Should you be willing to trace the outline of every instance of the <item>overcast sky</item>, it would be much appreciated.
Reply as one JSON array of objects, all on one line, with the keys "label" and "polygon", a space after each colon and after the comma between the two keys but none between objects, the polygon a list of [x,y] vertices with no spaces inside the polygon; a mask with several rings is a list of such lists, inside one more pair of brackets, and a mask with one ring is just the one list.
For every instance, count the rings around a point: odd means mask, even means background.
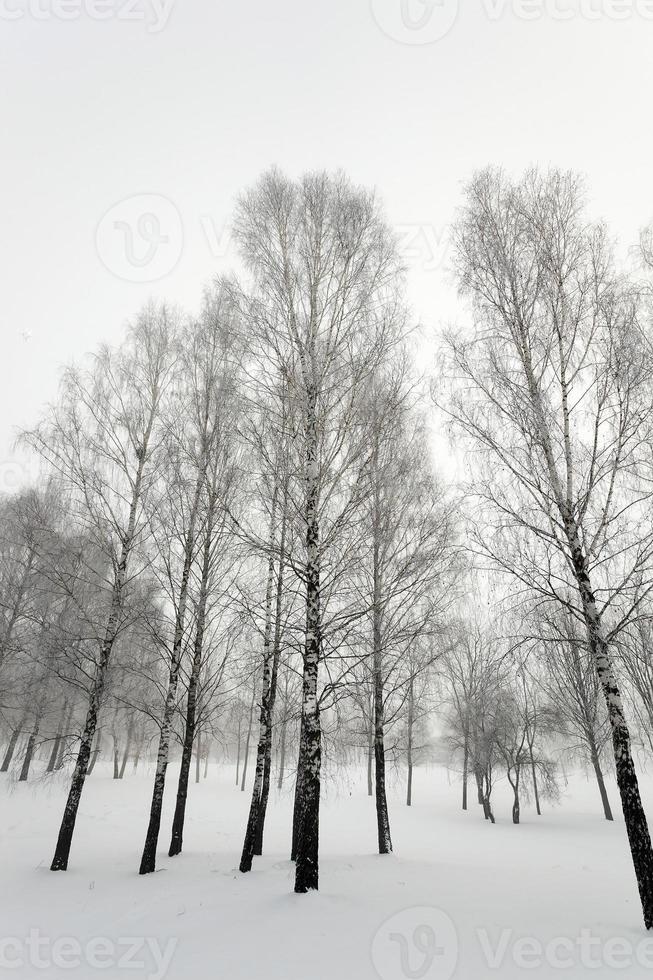
[{"label": "overcast sky", "polygon": [[226,230],[235,197],[273,162],[294,175],[311,168],[344,168],[356,182],[376,186],[398,231],[409,274],[409,302],[428,330],[461,316],[447,272],[445,236],[464,184],[475,168],[494,162],[515,173],[535,162],[579,169],[587,176],[593,213],[607,220],[624,245],[635,240],[640,226],[653,218],[650,99],[653,88],[653,2],[649,0],[464,0],[464,7],[453,0],[251,0],[232,4],[205,0],[0,0],[2,47],[2,231],[0,245],[2,347],[0,389],[0,485],[7,490],[17,477],[12,444],[17,426],[34,424],[44,403],[55,397],[60,366],[104,341],[118,340],[126,321],[149,296],[160,296],[192,309],[197,306],[203,283],[234,264]]}]

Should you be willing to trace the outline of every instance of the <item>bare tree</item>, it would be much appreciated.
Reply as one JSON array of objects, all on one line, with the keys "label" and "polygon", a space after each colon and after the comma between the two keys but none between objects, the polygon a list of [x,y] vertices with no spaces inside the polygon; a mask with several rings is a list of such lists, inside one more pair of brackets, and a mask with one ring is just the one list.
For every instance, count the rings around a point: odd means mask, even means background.
[{"label": "bare tree", "polygon": [[[230,535],[229,510],[233,508],[236,454],[234,439],[236,399],[233,372],[231,364],[234,335],[231,313],[225,296],[219,293],[208,296],[200,323],[192,330],[187,338],[185,360],[187,373],[191,379],[192,403],[196,412],[203,457],[200,508],[201,522],[194,638],[191,663],[188,676],[186,709],[182,742],[182,755],[169,856],[181,853],[191,758],[197,730],[201,674],[206,661],[205,640],[208,610],[216,616],[215,592],[225,593],[234,576],[226,567],[233,564],[236,557]],[[221,660],[219,672],[221,678],[228,656],[228,648]],[[222,580],[218,588],[216,581],[218,575]],[[211,593],[215,594],[211,610]],[[200,754],[198,737],[197,759]]]},{"label": "bare tree", "polygon": [[288,379],[292,411],[301,425],[296,437],[304,486],[301,516],[305,531],[305,551],[300,574],[304,583],[306,620],[304,633],[302,714],[296,796],[296,892],[304,892],[318,887],[318,840],[321,752],[319,672],[324,639],[322,570],[348,512],[347,474],[363,446],[351,427],[362,385],[395,341],[400,313],[396,293],[398,271],[394,243],[373,196],[352,186],[343,175],[311,174],[294,183],[272,170],[239,202],[234,231],[252,278],[252,294],[246,309],[246,322],[252,338],[252,355],[263,367],[261,378],[273,371]]},{"label": "bare tree", "polygon": [[579,182],[570,174],[531,172],[515,184],[498,171],[486,170],[473,179],[455,233],[460,290],[472,299],[477,321],[469,336],[449,339],[448,370],[456,385],[447,407],[459,433],[467,435],[476,452],[474,497],[493,523],[477,536],[476,547],[543,600],[565,605],[584,627],[610,719],[619,790],[646,926],[653,927],[653,851],[641,801],[623,704],[609,645],[652,587],[653,534],[644,512],[650,496],[648,436],[651,418],[650,367],[640,348],[635,291],[615,273],[605,230],[584,220]]},{"label": "bare tree", "polygon": [[58,474],[74,502],[76,517],[110,561],[111,572],[105,630],[99,639],[95,669],[89,685],[87,714],[51,869],[55,871],[67,868],[75,822],[87,772],[113,648],[120,631],[132,555],[142,543],[145,528],[142,505],[149,492],[154,473],[153,460],[160,446],[159,413],[172,371],[172,338],[176,321],[166,308],[147,307],[130,329],[125,344],[117,350],[102,348],[89,371],[67,370],[63,378],[61,396],[46,420],[24,438]]},{"label": "bare tree", "polygon": [[564,609],[555,616],[542,617],[540,623],[542,658],[546,673],[540,682],[551,698],[555,707],[552,716],[558,730],[568,738],[576,739],[568,746],[572,749],[578,747],[591,764],[595,775],[606,820],[612,821],[613,817],[601,764],[605,747],[610,739],[610,726],[599,680],[585,636],[579,634],[579,626]]}]

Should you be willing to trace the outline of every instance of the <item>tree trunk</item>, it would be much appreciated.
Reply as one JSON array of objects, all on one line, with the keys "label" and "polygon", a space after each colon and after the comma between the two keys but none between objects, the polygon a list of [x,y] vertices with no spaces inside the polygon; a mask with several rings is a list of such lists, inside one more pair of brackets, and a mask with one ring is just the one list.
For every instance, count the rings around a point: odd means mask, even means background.
[{"label": "tree trunk", "polygon": [[479,805],[483,805],[484,801],[483,782],[483,776],[482,772],[479,768],[475,766],[474,770],[474,774],[477,787],[477,800]]},{"label": "tree trunk", "polygon": [[287,697],[284,703],[284,713],[282,718],[280,727],[279,750],[279,768],[277,784],[278,791],[282,789],[285,770],[286,754],[287,724]]},{"label": "tree trunk", "polygon": [[296,828],[296,861],[295,892],[302,893],[318,889],[319,877],[318,855],[319,849],[319,812],[320,790],[321,748],[321,730],[316,691],[317,671],[305,670],[303,704],[308,706],[315,704],[314,708],[302,708],[305,712],[305,723],[303,737],[303,746],[299,752],[302,768],[302,776],[297,785],[299,790],[295,820]]},{"label": "tree trunk", "polygon": [[598,755],[597,749],[593,745],[591,748],[591,759],[597,782],[603,807],[605,819],[608,821],[613,821],[613,816]]},{"label": "tree trunk", "polygon": [[254,686],[248,717],[248,725],[245,746],[243,764],[241,783],[240,789],[243,793],[245,789],[249,750],[251,737],[253,714],[255,700],[256,686]]},{"label": "tree trunk", "polygon": [[37,737],[38,737],[39,727],[39,721],[37,720],[34,728],[29,737],[19,777],[19,781],[27,781],[32,760]]},{"label": "tree trunk", "polygon": [[267,731],[264,750],[264,762],[263,779],[257,819],[254,854],[260,856],[263,852],[263,836],[268,803],[271,777],[273,733],[274,729],[274,713],[276,702],[281,646],[283,591],[285,564],[286,521],[287,509],[287,494],[284,499],[279,555],[279,569],[277,579],[275,606],[275,624],[272,655],[272,669],[268,702]]},{"label": "tree trunk", "polygon": [[462,808],[465,812],[468,808],[468,779],[469,757],[469,737],[467,732],[465,732],[464,739],[463,764],[463,776],[462,799]]},{"label": "tree trunk", "polygon": [[72,723],[74,711],[72,703],[68,708],[62,735],[60,742],[58,753],[55,764],[55,771],[59,771],[63,767],[70,736],[69,735]]},{"label": "tree trunk", "polygon": [[118,778],[121,780],[123,779],[129,756],[133,732],[133,719],[130,717],[127,730],[125,746],[119,772]]},{"label": "tree trunk", "polygon": [[529,742],[529,753],[531,770],[536,808],[536,812],[538,816],[541,816],[541,810],[536,768],[533,752],[533,746]]},{"label": "tree trunk", "polygon": [[304,726],[303,713],[300,723],[300,731],[298,761],[296,772],[293,811],[291,855],[291,861],[296,861],[299,839],[302,808],[303,790],[302,782],[305,765],[303,758],[303,753],[305,749]]},{"label": "tree trunk", "polygon": [[95,744],[88,769],[87,775],[90,776],[95,768],[101,749],[102,739],[102,734],[99,728],[96,733]]},{"label": "tree trunk", "polygon": [[55,737],[46,770],[47,773],[52,773],[55,769],[56,761],[59,753],[61,742],[61,734],[59,731]]},{"label": "tree trunk", "polygon": [[2,764],[0,768],[0,772],[7,772],[12,761],[16,746],[26,719],[26,713],[21,718],[17,727],[12,731],[9,742],[6,749]]},{"label": "tree trunk", "polygon": [[408,770],[407,777],[407,792],[406,803],[408,807],[412,805],[413,756],[413,737],[414,715],[414,678],[412,673],[409,680],[408,707],[407,740],[407,766]]},{"label": "tree trunk", "polygon": [[272,596],[274,584],[274,553],[276,510],[276,490],[271,513],[268,572],[266,592],[266,607],[264,632],[263,675],[256,768],[249,814],[239,871],[246,873],[251,869],[253,856],[262,853],[264,823],[269,793],[272,739],[272,722],[276,693],[280,649],[281,607],[283,584],[283,555],[285,544],[285,511],[282,520],[279,570],[277,577],[274,642],[272,639]]},{"label": "tree trunk", "polygon": [[518,766],[515,772],[515,778],[514,782],[509,778],[513,791],[514,797],[512,809],[512,820],[513,824],[520,824],[520,797],[519,793],[520,781],[520,767]]},{"label": "tree trunk", "polygon": [[184,545],[184,559],[180,584],[168,680],[168,686],[160,732],[157,760],[150,811],[150,815],[139,872],[142,875],[154,872],[156,864],[156,852],[159,834],[173,720],[176,704],[177,692],[183,645],[183,640],[190,574],[196,542],[196,523],[202,489],[204,485],[204,472],[200,471],[195,487]]},{"label": "tree trunk", "polygon": [[237,755],[236,766],[235,783],[238,787],[240,780],[240,766],[241,744],[241,730],[242,722],[240,717],[238,718],[237,741]]},{"label": "tree trunk", "polygon": [[198,730],[197,737],[197,743],[195,757],[195,781],[197,785],[200,781],[200,773],[201,759],[202,745],[201,734]]},{"label": "tree trunk", "polygon": [[52,747],[46,771],[48,773],[54,772],[60,749],[64,726],[66,722],[67,708],[67,702],[64,702]]},{"label": "tree trunk", "polygon": [[590,649],[593,655],[599,680],[605,697],[612,734],[617,780],[632,858],[641,901],[645,925],[647,929],[653,928],[653,853],[647,821],[642,805],[634,762],[631,749],[630,735],[625,716],[621,695],[618,687],[590,580],[587,563],[575,527],[567,526],[574,569],[582,602]]},{"label": "tree trunk", "polygon": [[67,870],[68,863],[78,809],[88,769],[92,742],[95,734],[112,651],[119,629],[123,599],[123,590],[129,558],[135,535],[137,510],[140,500],[144,465],[153,422],[152,416],[141,449],[131,502],[127,530],[123,540],[120,559],[116,569],[113,586],[111,607],[98,663],[89,694],[88,708],[77,758],[66,803],[51,867],[52,871]]},{"label": "tree trunk", "polygon": [[302,893],[318,889],[319,875],[319,822],[321,755],[321,727],[318,697],[318,676],[321,651],[321,627],[319,516],[317,392],[314,382],[308,385],[307,396],[306,436],[306,627],[303,657],[302,712],[301,748],[299,753],[298,780],[300,806],[297,824],[297,836],[295,892]]},{"label": "tree trunk", "polygon": [[491,806],[491,787],[488,775],[486,774],[483,778],[481,793],[481,801],[483,808],[485,819],[494,824],[495,820]]},{"label": "tree trunk", "polygon": [[[178,782],[176,805],[173,820],[169,856],[174,856],[182,852],[183,835],[190,769],[193,747],[195,740],[198,689],[202,662],[210,568],[213,522],[210,518],[203,549],[202,571],[198,601],[197,618],[192,663],[187,696],[187,704],[181,764]],[[198,735],[197,744],[197,783],[199,775],[200,741]]]},{"label": "tree trunk", "polygon": [[[277,493],[276,485],[272,499],[268,548],[268,561],[265,602],[265,612],[263,646],[263,666],[261,700],[259,718],[259,737],[257,746],[256,763],[249,813],[239,867],[240,873],[248,873],[251,869],[254,851],[261,793],[264,775],[265,749],[270,718],[269,704],[272,670],[271,641],[272,631],[272,598],[274,583],[274,551]],[[252,713],[250,709],[247,746],[249,747]],[[243,776],[242,791],[245,784]]]},{"label": "tree trunk", "polygon": [[113,779],[118,780],[120,776],[119,753],[119,746],[117,736],[113,732]]},{"label": "tree trunk", "polygon": [[372,463],[373,504],[372,513],[372,574],[373,586],[372,611],[373,699],[374,750],[375,760],[375,792],[377,823],[378,849],[380,854],[392,853],[392,847],[386,791],[386,775],[384,731],[383,635],[382,631],[383,609],[381,549],[381,518],[380,485],[378,474],[378,433],[377,431]]},{"label": "tree trunk", "polygon": [[372,714],[371,715],[368,730],[367,766],[367,778],[368,796],[371,797],[374,795],[374,726]]},{"label": "tree trunk", "polygon": [[392,847],[386,791],[386,774],[384,736],[384,721],[383,688],[380,667],[376,672],[377,678],[375,682],[376,695],[375,700],[375,781],[378,842],[379,854],[392,853]]}]

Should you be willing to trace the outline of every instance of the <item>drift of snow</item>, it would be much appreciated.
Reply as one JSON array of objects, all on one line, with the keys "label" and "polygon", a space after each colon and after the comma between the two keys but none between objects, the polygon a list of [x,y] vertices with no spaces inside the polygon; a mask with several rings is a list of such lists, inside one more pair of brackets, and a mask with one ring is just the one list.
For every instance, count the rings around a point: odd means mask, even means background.
[{"label": "drift of snow", "polygon": [[[521,826],[511,825],[509,786],[496,788],[496,826],[485,823],[470,788],[470,811],[459,811],[459,783],[440,766],[415,771],[413,808],[401,804],[402,785],[390,786],[391,817],[395,854],[382,857],[375,853],[375,811],[361,772],[350,770],[324,782],[321,817],[320,891],[306,895],[293,894],[294,869],[289,860],[292,785],[270,797],[264,855],[245,876],[237,868],[250,798],[235,787],[231,767],[211,766],[207,780],[191,785],[183,855],[171,859],[161,850],[156,875],[138,877],[139,845],[145,828],[151,779],[146,772],[113,781],[108,766],[98,765],[85,789],[68,872],[51,874],[49,866],[65,796],[66,779],[20,784],[4,778],[1,824],[3,887],[12,904],[5,911],[1,949],[2,972],[23,978],[147,977],[158,980],[256,980],[379,980],[467,980],[560,977],[649,977],[653,968],[653,938],[645,933],[623,824],[618,813],[613,825],[603,819],[595,783],[576,772],[563,789],[564,808],[547,804],[542,818],[524,806]],[[174,798],[170,791],[165,802],[161,842],[167,848]],[[643,777],[644,802],[653,813],[653,779]],[[608,786],[617,812],[619,800],[614,782]]]}]

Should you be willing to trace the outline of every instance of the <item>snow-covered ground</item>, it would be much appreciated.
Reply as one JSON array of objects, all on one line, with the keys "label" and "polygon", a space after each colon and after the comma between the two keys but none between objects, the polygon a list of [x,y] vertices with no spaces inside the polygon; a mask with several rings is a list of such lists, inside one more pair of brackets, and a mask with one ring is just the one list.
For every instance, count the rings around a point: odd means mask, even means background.
[{"label": "snow-covered ground", "polygon": [[[4,776],[0,791],[2,932],[0,976],[64,978],[163,978],[174,980],[369,980],[480,980],[484,977],[627,977],[631,980],[653,976],[653,938],[644,932],[621,815],[612,825],[603,820],[596,786],[581,773],[571,777],[560,806],[545,805],[542,818],[526,805],[521,826],[512,826],[505,787],[496,790],[496,826],[486,824],[474,802],[467,814],[459,810],[460,784],[437,766],[417,771],[414,807],[403,806],[401,785],[394,788],[391,815],[395,854],[384,858],[375,854],[376,833],[373,801],[367,797],[363,774],[353,770],[325,782],[321,820],[320,892],[302,896],[293,894],[293,867],[289,861],[290,791],[273,795],[268,813],[265,853],[248,876],[237,871],[249,795],[235,788],[232,769],[215,765],[200,785],[191,784],[184,854],[171,860],[166,855],[174,793],[166,801],[157,873],[140,879],[137,872],[146,824],[151,777],[146,771],[114,783],[108,768],[98,766],[86,786],[67,874],[48,871],[65,794],[65,780],[19,784]],[[643,785],[648,814],[653,822],[653,779],[645,777]],[[615,785],[608,785],[615,811],[619,809]],[[170,767],[170,790],[176,781],[176,768]]]}]

